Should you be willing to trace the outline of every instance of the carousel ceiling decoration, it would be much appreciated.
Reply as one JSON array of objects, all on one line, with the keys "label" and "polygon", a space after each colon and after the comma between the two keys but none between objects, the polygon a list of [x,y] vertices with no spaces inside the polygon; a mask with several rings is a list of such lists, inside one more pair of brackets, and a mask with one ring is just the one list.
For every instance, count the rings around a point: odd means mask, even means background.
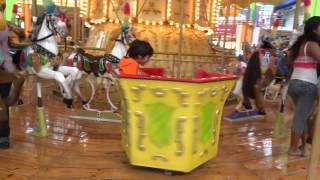
[{"label": "carousel ceiling decoration", "polygon": [[218,17],[223,16],[223,9],[227,3],[231,4],[235,4],[239,7],[248,7],[253,2],[258,2],[270,4],[278,4],[281,0],[260,0],[256,1],[250,0],[79,0],[80,4],[80,15],[87,21],[86,24],[89,25],[89,21],[92,24],[100,24],[108,21],[109,22],[120,24],[126,16],[123,12],[123,7],[126,2],[130,5],[130,9],[129,22],[143,23],[147,25],[160,25],[167,24],[172,26],[179,27],[181,13],[183,10],[183,28],[188,28],[193,27],[202,30],[208,30],[215,26],[218,22],[217,21]]},{"label": "carousel ceiling decoration", "polygon": [[271,4],[276,5],[284,1],[282,0],[223,0],[222,3],[223,6],[227,5],[228,3],[232,4],[236,4],[244,8],[248,7],[251,3],[258,2],[265,4]]}]

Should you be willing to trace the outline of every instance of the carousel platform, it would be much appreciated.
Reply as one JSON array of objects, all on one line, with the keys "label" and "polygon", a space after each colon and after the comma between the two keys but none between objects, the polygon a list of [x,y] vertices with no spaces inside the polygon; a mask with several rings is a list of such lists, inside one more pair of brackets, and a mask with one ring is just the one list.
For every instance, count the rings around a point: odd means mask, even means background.
[{"label": "carousel platform", "polygon": [[[11,147],[7,150],[0,150],[0,179],[17,179],[21,180],[28,179],[40,180],[47,179],[164,179],[240,179],[248,180],[267,179],[296,180],[306,179],[307,171],[308,157],[298,157],[288,156],[287,151],[289,144],[289,137],[278,139],[271,138],[275,119],[274,112],[278,110],[278,105],[272,102],[266,102],[266,117],[258,121],[245,121],[233,122],[222,120],[221,125],[220,141],[217,156],[189,173],[174,173],[169,174],[163,170],[151,168],[131,166],[121,144],[121,124],[109,122],[70,118],[70,116],[81,110],[81,102],[75,102],[75,109],[67,109],[60,99],[51,95],[51,90],[48,84],[43,85],[45,115],[49,129],[47,137],[36,137],[32,135],[32,129],[35,124],[35,113],[36,101],[33,97],[35,93],[33,89],[27,86],[21,97],[26,103],[22,106],[15,107],[10,120],[11,130]],[[291,126],[292,110],[286,106],[285,110],[286,134]],[[234,109],[235,103],[225,106],[222,116],[228,115]],[[320,166],[317,172],[320,179]]]}]

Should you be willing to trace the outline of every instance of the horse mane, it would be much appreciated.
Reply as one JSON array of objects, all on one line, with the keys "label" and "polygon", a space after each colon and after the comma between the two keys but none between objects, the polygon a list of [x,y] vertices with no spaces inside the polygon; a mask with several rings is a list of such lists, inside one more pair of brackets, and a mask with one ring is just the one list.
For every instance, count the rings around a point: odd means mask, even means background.
[{"label": "horse mane", "polygon": [[31,32],[30,39],[31,41],[35,41],[36,40],[42,26],[42,24],[44,20],[46,15],[48,14],[44,13],[42,14],[38,17],[36,22],[34,23],[33,23]]}]

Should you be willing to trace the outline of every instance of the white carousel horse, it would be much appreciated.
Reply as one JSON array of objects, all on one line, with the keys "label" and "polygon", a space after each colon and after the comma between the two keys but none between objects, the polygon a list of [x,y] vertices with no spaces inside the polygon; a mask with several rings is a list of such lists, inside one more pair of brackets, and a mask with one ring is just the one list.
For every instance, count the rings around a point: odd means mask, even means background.
[{"label": "white carousel horse", "polygon": [[53,79],[58,83],[62,90],[62,94],[64,98],[64,103],[66,103],[68,108],[72,108],[72,88],[81,98],[83,97],[80,92],[79,81],[82,76],[81,72],[75,67],[71,67],[60,65],[58,54],[58,43],[62,38],[66,38],[68,31],[66,25],[64,21],[64,17],[59,14],[53,13],[46,13],[37,19],[37,23],[33,25],[33,30],[31,36],[32,45],[27,47],[23,50],[24,58],[21,58],[20,66],[23,70],[31,66],[31,70],[35,73],[37,77],[45,79]]},{"label": "white carousel horse", "polygon": [[[133,36],[128,34],[129,31],[122,31],[119,35],[111,52],[111,54],[106,54],[102,56],[94,56],[89,54],[83,53],[85,52],[77,47],[74,47],[74,50],[67,59],[66,62],[67,65],[77,67],[81,70],[89,74],[94,73],[98,77],[102,77],[104,80],[103,84],[105,89],[106,97],[107,101],[110,106],[111,110],[105,110],[105,112],[114,112],[118,109],[111,100],[110,95],[110,90],[111,86],[115,85],[116,81],[115,74],[117,74],[117,65],[122,57],[126,56],[126,47],[125,47],[128,43],[132,41]],[[89,81],[90,87],[92,91],[91,96],[88,101],[89,105],[92,101],[95,94],[95,87],[91,80]],[[99,110],[90,108],[90,105],[85,107],[86,110],[104,112]]]}]

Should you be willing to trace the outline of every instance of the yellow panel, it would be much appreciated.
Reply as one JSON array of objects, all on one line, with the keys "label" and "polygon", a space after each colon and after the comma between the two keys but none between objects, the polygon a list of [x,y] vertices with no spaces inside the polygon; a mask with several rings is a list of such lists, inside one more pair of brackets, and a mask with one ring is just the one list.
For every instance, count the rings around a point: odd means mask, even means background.
[{"label": "yellow panel", "polygon": [[234,84],[234,80],[219,81],[204,83],[182,82],[158,80],[120,78],[120,84],[124,101],[123,107],[122,140],[123,145],[131,164],[141,166],[158,168],[177,171],[188,172],[216,156],[218,147],[221,115],[225,101],[229,94]]}]

